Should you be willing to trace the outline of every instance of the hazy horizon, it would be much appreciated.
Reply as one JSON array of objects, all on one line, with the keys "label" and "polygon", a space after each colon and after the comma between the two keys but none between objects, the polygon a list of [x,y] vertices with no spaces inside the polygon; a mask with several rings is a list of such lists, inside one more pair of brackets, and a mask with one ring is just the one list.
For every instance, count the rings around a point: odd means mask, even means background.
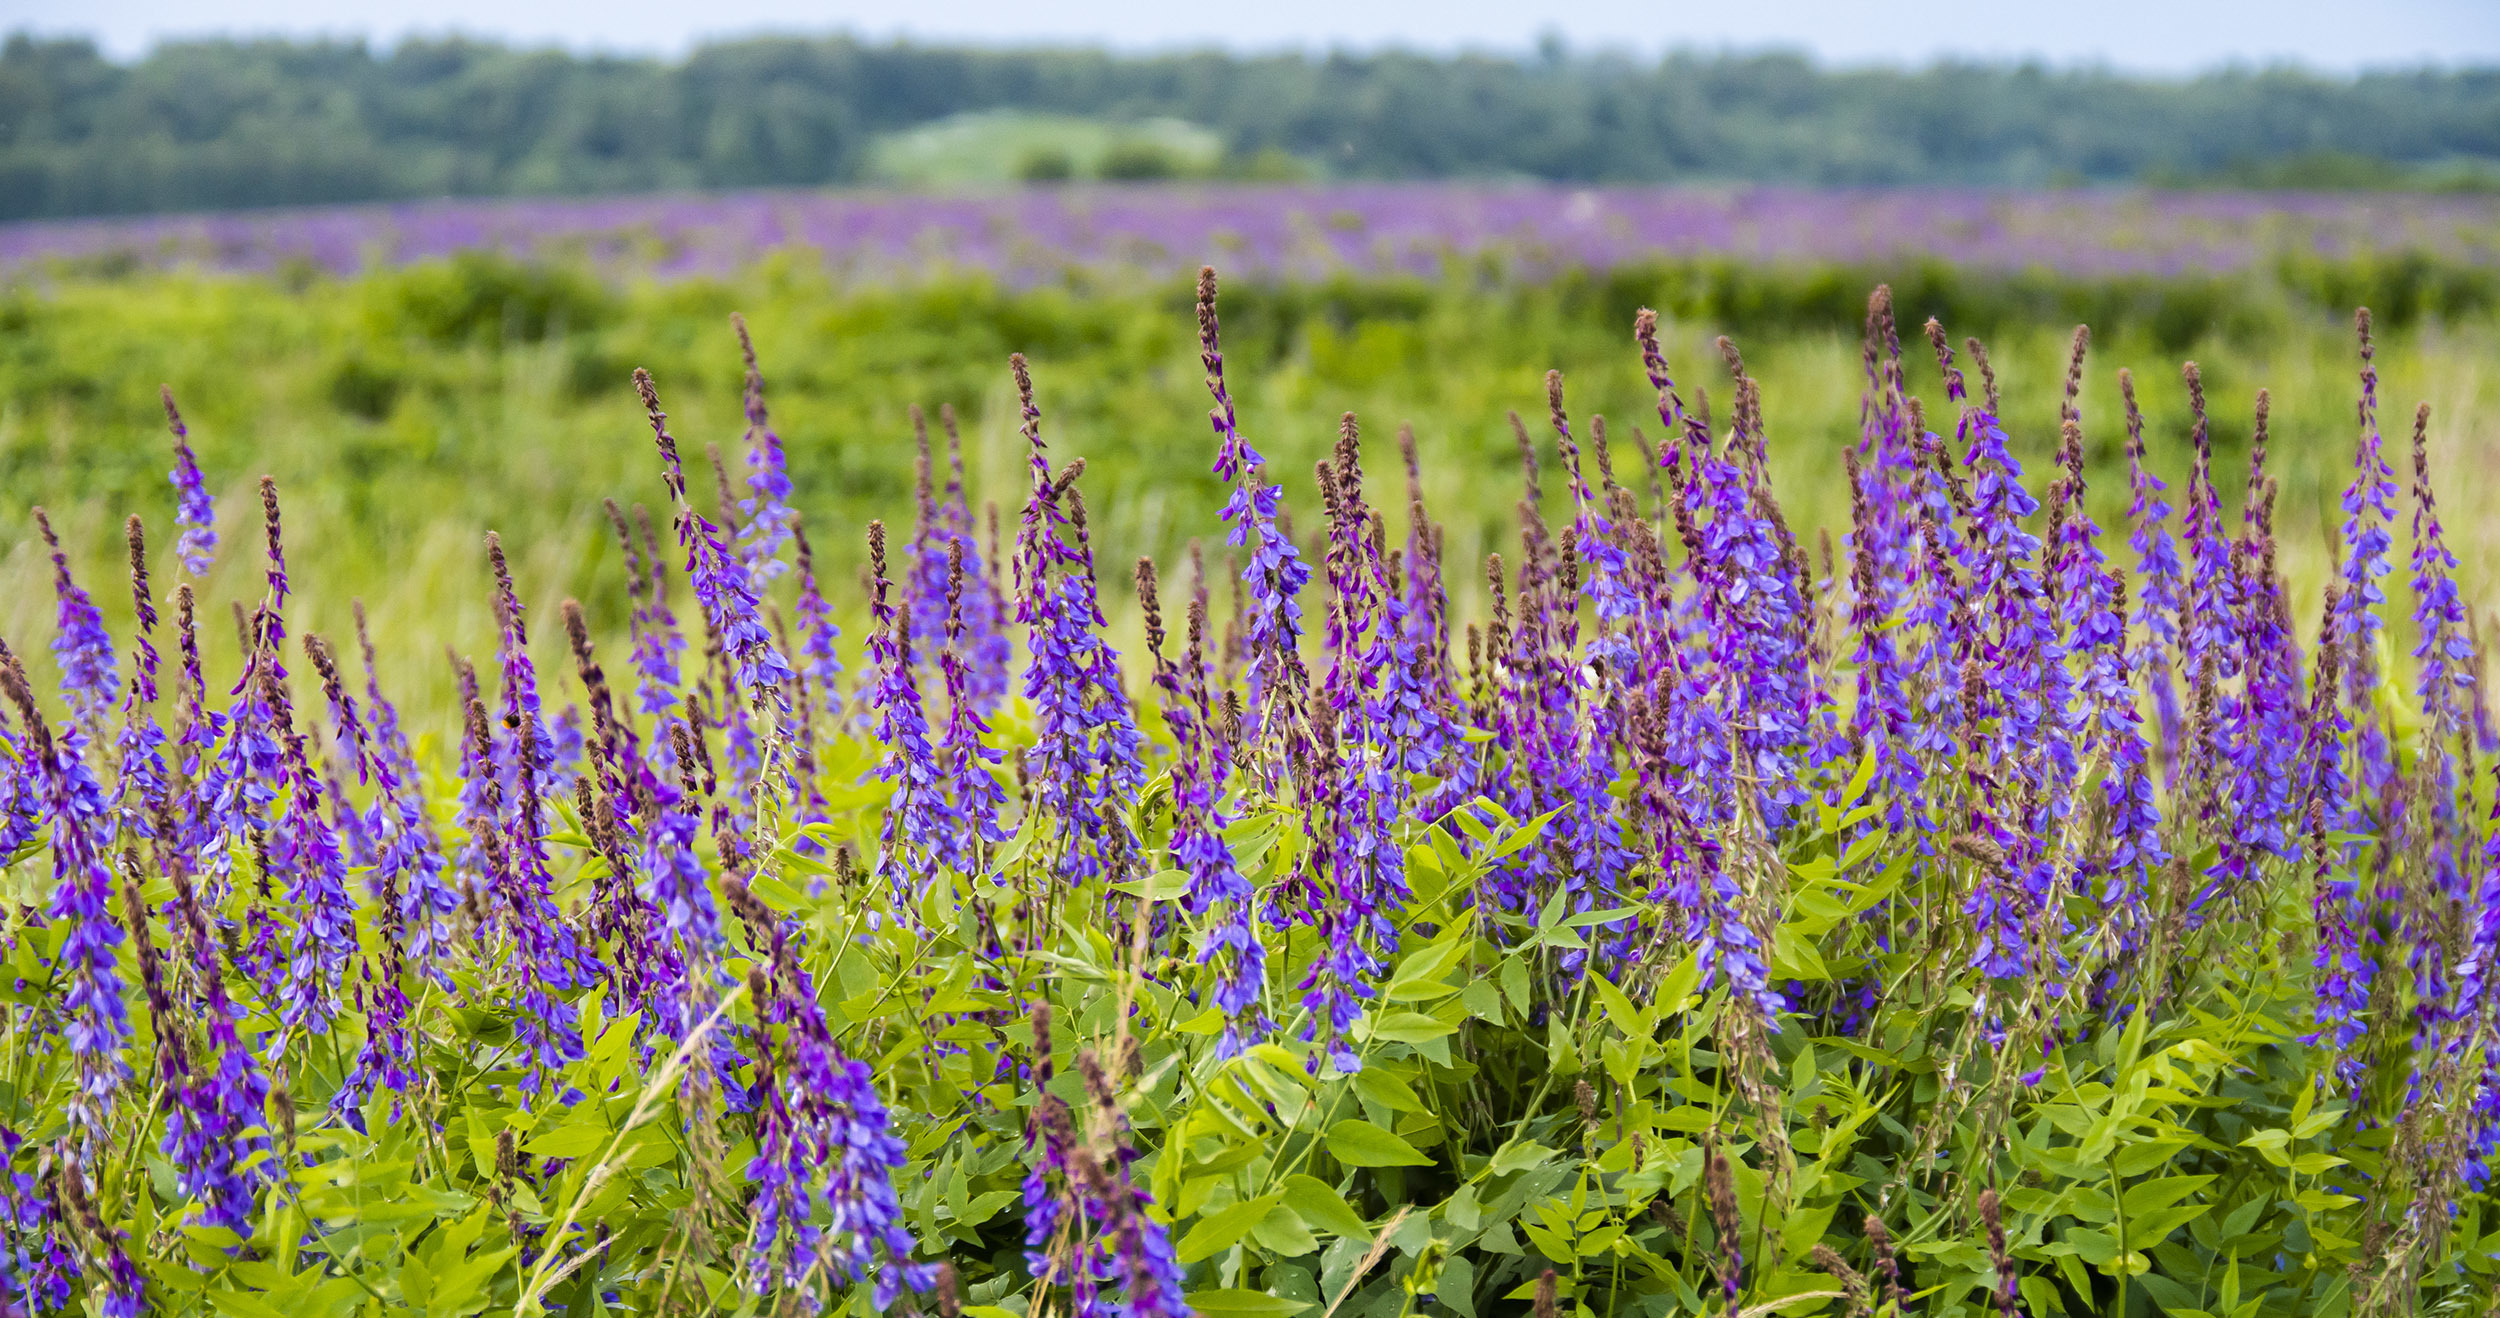
[{"label": "hazy horizon", "polygon": [[204,5],[155,0],[91,0],[69,21],[46,0],[0,0],[0,30],[92,38],[113,59],[128,61],[165,42],[226,36],[361,39],[385,48],[404,39],[462,35],[514,45],[671,59],[703,43],[767,34],[833,35],[998,47],[1098,47],[1125,54],[1212,48],[1238,54],[1392,49],[1525,55],[1550,38],[1579,53],[1618,52],[1646,61],[1671,51],[1792,51],[1828,67],[1919,67],[1949,60],[2107,68],[2124,73],[2173,78],[2226,68],[2289,65],[2336,76],[2389,68],[2500,66],[2500,6],[2473,0],[2393,0],[2369,10],[2338,3],[2267,4],[2260,0],[2108,0],[2087,10],[1936,0],[1913,28],[1892,13],[1840,0],[1761,0],[1749,6],[1660,6],[1615,0],[1572,6],[1503,4],[1495,0],[1397,0],[1360,6],[1289,0],[1225,14],[1179,7],[1150,10],[1098,0],[1074,0],[1047,9],[1001,0],[954,4],[941,13],[899,0],[858,0],[829,8],[793,0],[718,0],[696,8],[653,0],[560,0],[523,9],[490,0],[368,0],[349,11],[321,0],[215,0]]}]

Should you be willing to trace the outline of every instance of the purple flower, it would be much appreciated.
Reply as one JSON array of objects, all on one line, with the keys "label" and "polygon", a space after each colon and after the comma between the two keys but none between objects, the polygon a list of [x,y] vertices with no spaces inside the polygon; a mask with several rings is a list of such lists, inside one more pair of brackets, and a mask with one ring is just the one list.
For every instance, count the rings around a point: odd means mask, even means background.
[{"label": "purple flower", "polygon": [[167,771],[162,752],[165,737],[152,708],[159,694],[160,658],[151,640],[157,617],[148,584],[144,535],[140,519],[134,514],[125,522],[137,632],[134,640],[136,671],[122,702],[122,725],[115,749],[119,767],[114,786],[114,814],[133,837],[156,837],[158,820],[169,812]]},{"label": "purple flower", "polygon": [[758,1282],[796,1287],[818,1266],[844,1284],[873,1280],[872,1304],[881,1309],[891,1306],[904,1288],[927,1290],[935,1280],[928,1266],[909,1261],[917,1245],[905,1225],[892,1178],[908,1157],[866,1065],[845,1056],[831,1038],[807,973],[798,965],[797,950],[776,936],[773,975],[756,972],[757,1008],[763,1025],[781,1027],[786,1053],[767,1073],[777,1083],[766,1103],[766,1136],[778,1121],[789,1144],[776,1164],[764,1149],[748,1172],[768,1193],[788,1194],[789,1214],[770,1221],[775,1235],[765,1237],[766,1221],[759,1219],[758,1260],[788,1255],[779,1238],[805,1212],[813,1230],[820,1211],[822,1232],[780,1272],[759,1268]]},{"label": "purple flower", "polygon": [[2210,660],[2213,681],[2220,682],[2239,675],[2240,657],[2232,624],[2239,611],[2231,547],[2223,532],[2218,500],[2211,474],[2211,450],[2201,374],[2192,361],[2183,368],[2189,391],[2193,421],[2191,436],[2193,459],[2183,524],[2189,550],[2190,579],[2182,617],[2182,669],[2197,675]]},{"label": "purple flower", "polygon": [[32,514],[54,565],[54,589],[57,605],[57,628],[52,647],[62,674],[62,693],[78,726],[92,738],[103,716],[121,697],[119,676],[112,645],[98,610],[86,592],[73,581],[65,556],[44,508],[35,507]]},{"label": "purple flower", "polygon": [[1081,497],[1073,486],[1083,461],[1054,474],[1040,435],[1040,416],[1023,356],[1009,359],[1020,396],[1032,483],[1023,514],[1017,548],[1018,620],[1027,627],[1028,663],[1022,689],[1034,707],[1035,735],[1027,760],[1034,807],[1050,819],[1059,863],[1071,883],[1124,875],[1139,853],[1127,811],[1145,786],[1139,735],[1117,668],[1117,656],[1096,631],[1104,623],[1095,589]]},{"label": "purple flower", "polygon": [[875,734],[888,752],[876,775],[894,789],[879,832],[882,850],[875,869],[886,876],[902,909],[914,909],[922,887],[932,878],[940,862],[957,854],[963,820],[945,791],[937,758],[928,741],[926,713],[914,678],[910,642],[911,615],[890,601],[884,523],[872,520],[868,534],[873,578],[871,611],[878,627],[869,642],[869,661],[874,671],[868,702],[876,718]]},{"label": "purple flower", "polygon": [[554,910],[546,890],[520,867],[529,862],[516,858],[506,837],[503,804],[483,702],[473,697],[468,700],[463,770],[468,779],[462,792],[463,822],[479,861],[480,900],[491,903],[491,918],[510,942],[509,969],[515,988],[513,1032],[530,1072],[530,1089],[542,1089],[547,1073],[582,1056],[577,1010],[553,996],[575,985],[575,967],[567,956],[571,935]]},{"label": "purple flower", "polygon": [[35,1173],[15,1171],[16,1158],[27,1143],[15,1129],[0,1123],[0,1227],[6,1227],[6,1244],[0,1244],[0,1299],[32,1301],[32,1308],[43,1312],[67,1307],[79,1270],[63,1242],[65,1226],[56,1210],[57,1198],[46,1192]]},{"label": "purple flower", "polygon": [[798,589],[796,605],[800,627],[800,639],[797,649],[799,677],[813,689],[814,697],[824,711],[839,721],[844,704],[840,692],[841,665],[837,645],[840,633],[831,616],[831,610],[821,592],[814,568],[812,548],[802,525],[794,522],[791,529],[797,545]]},{"label": "purple flower", "polygon": [[211,568],[217,540],[214,524],[214,505],[205,488],[204,478],[188,441],[187,432],[169,387],[162,387],[161,395],[174,442],[175,465],[169,474],[178,499],[178,524],[183,528],[177,544],[177,553],[190,575],[203,578]]},{"label": "purple flower", "polygon": [[2346,649],[2339,631],[2346,617],[2340,585],[2329,585],[2322,616],[2300,752],[2293,771],[2302,789],[2302,818],[2308,833],[2308,855],[2313,867],[2313,912],[2315,920],[2315,1030],[2305,1038],[2311,1042],[2332,1036],[2336,1073],[2346,1084],[2358,1080],[2364,1062],[2349,1051],[2367,1030],[2361,1014],[2367,1009],[2376,968],[2360,942],[2361,895],[2353,882],[2333,876],[2343,849],[2330,845],[2329,830],[2337,826],[2349,784],[2344,763],[2351,734],[2338,684]]},{"label": "purple flower", "polygon": [[1924,762],[1918,751],[1916,726],[1878,567],[1883,541],[1859,459],[1851,452],[1845,460],[1851,484],[1853,520],[1852,629],[1856,637],[1852,657],[1859,670],[1851,736],[1871,746],[1876,759],[1875,781],[1885,802],[1885,826],[1906,836],[1922,836],[1929,831]]},{"label": "purple flower", "polygon": [[2338,633],[2351,652],[2346,668],[2347,699],[2352,708],[2362,787],[2373,797],[2383,798],[2394,790],[2394,758],[2371,702],[2378,679],[2372,644],[2381,625],[2376,608],[2385,598],[2378,580],[2388,574],[2395,485],[2392,469],[2385,463],[2376,409],[2377,376],[2367,308],[2355,313],[2361,355],[2360,436],[2356,452],[2354,477],[2341,502],[2347,516],[2340,535],[2345,552],[2340,576],[2345,617],[2338,622]]},{"label": "purple flower", "polygon": [[1802,603],[1775,531],[1754,497],[1751,446],[1758,432],[1750,422],[1739,422],[1723,452],[1701,420],[1683,413],[1657,340],[1654,314],[1637,321],[1636,332],[1648,376],[1659,394],[1661,423],[1682,433],[1693,468],[1685,488],[1686,541],[1696,582],[1715,702],[1741,742],[1747,761],[1740,778],[1757,785],[1756,811],[1775,832],[1802,795],[1799,757],[1806,744],[1808,695]]},{"label": "purple flower", "polygon": [[2130,546],[2137,556],[2135,575],[2139,585],[2134,625],[2147,636],[2140,667],[2154,699],[2165,778],[2176,786],[2183,732],[2169,656],[2179,640],[2178,621],[2183,610],[2179,594],[2182,570],[2167,523],[2172,507],[2161,497],[2167,486],[2145,468],[2142,418],[2135,397],[2131,372],[2122,369],[2118,375],[2125,407],[2130,478]]},{"label": "purple flower", "polygon": [[1673,730],[1658,705],[1641,699],[1628,711],[1627,726],[1633,742],[1636,788],[1651,859],[1658,872],[1648,899],[1664,905],[1679,918],[1659,934],[1672,934],[1694,950],[1702,989],[1725,988],[1731,1002],[1758,1012],[1765,1022],[1774,1022],[1783,1005],[1778,994],[1772,990],[1761,937],[1744,916],[1742,889],[1723,865],[1721,843],[1695,825],[1670,783],[1680,771],[1669,756]]},{"label": "purple flower", "polygon": [[678,539],[686,554],[686,571],[708,626],[721,645],[741,694],[751,702],[766,699],[766,692],[788,685],[793,676],[762,619],[751,575],[744,561],[727,546],[719,529],[693,509],[688,498],[674,438],[668,431],[649,373],[637,368],[635,377],[663,462],[663,477],[677,503]]},{"label": "purple flower", "polygon": [[787,502],[791,490],[781,441],[770,425],[764,401],[764,384],[743,316],[733,313],[731,318],[744,361],[744,407],[748,426],[744,437],[747,444],[750,494],[737,505],[746,522],[738,549],[757,585],[767,584],[787,568],[778,558],[779,549],[790,540],[798,518]]},{"label": "purple flower", "polygon": [[2121,946],[2132,948],[2143,931],[2148,883],[2166,859],[2159,815],[2130,674],[2124,577],[2108,567],[2099,543],[2100,527],[2085,513],[2081,430],[2072,418],[2065,425],[2060,454],[2066,465],[2060,505],[2066,509],[2064,524],[2057,529],[2057,580],[2061,606],[2072,620],[2067,651],[2081,660],[2074,731],[2102,758],[2101,792],[2108,826],[2108,851],[2091,867],[2107,879],[2097,896],[2104,921],[2118,930]]},{"label": "purple flower", "polygon": [[281,992],[284,1022],[313,1034],[325,1034],[335,1016],[346,965],[357,949],[354,910],[345,886],[346,864],[325,813],[324,780],[310,765],[303,737],[294,731],[285,693],[274,673],[264,669],[263,688],[270,731],[287,750],[287,779],[292,788],[288,809],[267,856],[271,877],[285,879],[295,915]]},{"label": "purple flower", "polygon": [[56,738],[14,664],[0,664],[0,683],[20,714],[45,799],[55,876],[45,915],[68,929],[54,963],[64,993],[61,1035],[77,1072],[66,1115],[82,1144],[103,1138],[114,1093],[130,1072],[122,1056],[130,1035],[117,950],[125,935],[112,910],[113,879],[108,859],[112,826],[104,791],[84,759],[85,736],[73,726]]},{"label": "purple flower", "polygon": [[1290,759],[1299,744],[1293,690],[1300,680],[1300,593],[1310,574],[1295,546],[1276,523],[1282,488],[1264,483],[1264,460],[1241,436],[1225,380],[1216,308],[1217,280],[1212,267],[1201,267],[1198,294],[1201,355],[1213,404],[1209,420],[1219,444],[1212,472],[1234,486],[1221,513],[1229,527],[1226,543],[1250,550],[1241,578],[1248,588],[1243,642],[1247,657],[1245,680],[1249,702],[1247,739],[1254,744],[1273,747],[1277,754],[1262,760]]},{"label": "purple flower", "polygon": [[1139,560],[1140,593],[1147,610],[1149,647],[1154,663],[1156,688],[1163,694],[1165,720],[1175,739],[1176,755],[1171,771],[1173,824],[1169,847],[1172,863],[1190,876],[1187,909],[1192,917],[1206,922],[1200,955],[1213,973],[1215,1002],[1227,1022],[1216,1049],[1220,1058],[1230,1058],[1275,1029],[1260,1006],[1265,985],[1266,955],[1255,910],[1256,890],[1240,869],[1223,832],[1229,821],[1220,808],[1232,765],[1229,744],[1213,723],[1205,649],[1206,609],[1203,597],[1191,599],[1187,646],[1177,667],[1166,661],[1161,649],[1161,624],[1151,560]]},{"label": "purple flower", "polygon": [[523,608],[517,597],[498,535],[488,532],[486,542],[499,622],[499,665],[502,677],[501,724],[512,736],[489,760],[510,783],[512,810],[503,824],[509,867],[502,876],[510,884],[505,901],[524,942],[545,959],[539,969],[555,987],[588,988],[600,978],[597,952],[580,940],[553,902],[554,881],[545,844],[544,803],[549,790],[561,790],[549,779],[550,759],[544,737],[544,720]]},{"label": "purple flower", "polygon": [[990,848],[1012,836],[999,818],[1006,796],[993,768],[1003,761],[1003,752],[986,744],[989,727],[981,712],[973,665],[967,654],[966,577],[963,568],[963,541],[949,543],[945,643],[938,660],[948,702],[947,723],[933,755],[954,814],[962,822],[941,839],[941,859],[963,873],[978,873],[985,867]]},{"label": "purple flower", "polygon": [[[633,604],[631,619],[631,661],[635,671],[636,708],[664,725],[677,708],[679,675],[677,661],[685,643],[665,601],[665,572],[642,507],[635,506],[648,553],[637,552],[635,532],[612,499],[604,505],[622,547],[628,591]],[[666,753],[655,737],[654,754]]]}]

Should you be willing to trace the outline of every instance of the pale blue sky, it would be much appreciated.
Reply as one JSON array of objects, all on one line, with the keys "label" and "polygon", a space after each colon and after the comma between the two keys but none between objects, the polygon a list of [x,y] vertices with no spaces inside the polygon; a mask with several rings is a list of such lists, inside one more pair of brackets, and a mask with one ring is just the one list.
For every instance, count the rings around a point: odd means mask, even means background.
[{"label": "pale blue sky", "polygon": [[2500,0],[1847,0],[1590,0],[1574,5],[1515,0],[1156,0],[817,0],[369,0],[351,5],[313,0],[0,0],[0,28],[95,35],[115,56],[132,56],[163,37],[216,33],[360,35],[384,42],[407,33],[452,31],[584,49],[674,53],[705,37],[768,31],[825,32],[1007,43],[1103,44],[1132,50],[1217,45],[1244,50],[1397,46],[1523,50],[1548,30],[1581,47],[1614,47],[1649,53],[1672,46],[1800,49],[1837,63],[1920,62],[1942,55],[2039,56],[2060,63],[2102,62],[2129,69],[2176,74],[2226,63],[2298,62],[2324,71],[2421,62],[2500,65]]}]

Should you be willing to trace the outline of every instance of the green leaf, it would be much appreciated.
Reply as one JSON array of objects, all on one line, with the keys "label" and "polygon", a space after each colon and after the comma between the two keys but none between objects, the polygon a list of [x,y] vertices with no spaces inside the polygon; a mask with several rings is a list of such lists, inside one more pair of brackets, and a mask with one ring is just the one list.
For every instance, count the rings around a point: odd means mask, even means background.
[{"label": "green leaf", "polygon": [[1287,1178],[1283,1185],[1284,1202],[1295,1210],[1304,1223],[1319,1230],[1368,1244],[1370,1233],[1367,1223],[1335,1189],[1317,1178],[1306,1174],[1297,1174]]},{"label": "green leaf", "polygon": [[616,1132],[600,1124],[576,1121],[535,1136],[525,1142],[523,1147],[529,1153],[552,1158],[581,1158],[604,1151],[615,1137]]},{"label": "green leaf", "polygon": [[1374,1040],[1415,1044],[1425,1043],[1455,1033],[1456,1027],[1435,1017],[1414,1011],[1386,1012],[1371,1028],[1370,1035]]},{"label": "green leaf", "polygon": [[1179,869],[1166,869],[1139,879],[1109,885],[1117,890],[1141,897],[1150,902],[1175,900],[1188,895],[1191,876],[1187,871]]},{"label": "green leaf", "polygon": [[1503,961],[1497,974],[1503,994],[1509,999],[1514,1010],[1524,1016],[1529,1012],[1530,977],[1523,959],[1515,954]]},{"label": "green leaf", "polygon": [[1539,1165],[1554,1156],[1557,1151],[1534,1141],[1525,1141],[1507,1145],[1495,1154],[1487,1170],[1489,1175],[1496,1177]]},{"label": "green leaf", "polygon": [[1176,1249],[1178,1260],[1185,1264],[1209,1257],[1230,1247],[1251,1231],[1284,1197],[1284,1191],[1278,1190],[1251,1200],[1237,1202],[1202,1219],[1183,1236]]},{"label": "green leaf", "polygon": [[[1314,1307],[1310,1302],[1275,1296],[1264,1292],[1238,1289],[1191,1291],[1185,1297],[1186,1307],[1208,1318],[1286,1318]],[[967,1307],[966,1314],[974,1314],[975,1310]]]},{"label": "green leaf", "polygon": [[2178,1175],[2141,1182],[2126,1189],[2121,1203],[2128,1219],[2136,1219],[2176,1203],[2211,1183],[2215,1178],[2210,1175]]},{"label": "green leaf", "polygon": [[2121,1178],[2136,1176],[2162,1166],[2186,1146],[2186,1141],[2163,1140],[2138,1143],[2118,1151],[2111,1164]]},{"label": "green leaf", "polygon": [[1318,1243],[1291,1205],[1279,1203],[1252,1229],[1251,1238],[1273,1255],[1286,1258],[1298,1257],[1318,1252]]},{"label": "green leaf", "polygon": [[1411,1113],[1424,1112],[1428,1110],[1417,1093],[1406,1081],[1376,1063],[1365,1068],[1354,1076],[1354,1087],[1363,1096],[1394,1111]]},{"label": "green leaf", "polygon": [[1327,1131],[1326,1145],[1330,1154],[1343,1164],[1353,1167],[1430,1166],[1432,1161],[1405,1140],[1368,1121],[1349,1118],[1337,1123]]}]

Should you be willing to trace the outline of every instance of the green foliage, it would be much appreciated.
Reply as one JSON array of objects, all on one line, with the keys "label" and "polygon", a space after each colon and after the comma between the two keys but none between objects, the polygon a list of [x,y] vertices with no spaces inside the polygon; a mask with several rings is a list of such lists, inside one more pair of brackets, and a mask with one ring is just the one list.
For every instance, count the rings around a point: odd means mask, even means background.
[{"label": "green foliage", "polygon": [[[354,42],[210,41],[165,44],[129,66],[106,61],[89,41],[17,34],[0,47],[0,218],[422,197],[824,184],[878,177],[894,146],[960,116],[1036,116],[1107,125],[1170,119],[1203,126],[1250,177],[1525,177],[1613,182],[1748,179],[1822,183],[2054,184],[2150,179],[2273,187],[2488,187],[2500,155],[2500,87],[2485,69],[2389,71],[2342,80],[2285,69],[2219,71],[2181,80],[2138,79],[2103,70],[1944,63],[1916,70],[1822,69],[1795,55],[1677,53],[1652,62],[1550,47],[1534,58],[1409,53],[1123,55],[775,37],[708,43],[677,63],[515,49],[460,38],[404,41],[382,51]],[[1004,179],[1024,152],[993,153],[981,177]],[[1198,153],[1165,144],[1184,173]],[[1080,171],[1094,154],[1069,148]]]},{"label": "green foliage", "polygon": [[[1307,927],[1272,939],[1271,1001],[1288,1033],[1220,1060],[1199,941],[1173,890],[1140,900],[1099,885],[1049,889],[1047,848],[1031,830],[1006,845],[992,873],[946,880],[902,910],[882,882],[831,884],[783,838],[753,889],[808,930],[806,963],[838,1045],[873,1066],[911,1160],[895,1179],[925,1252],[953,1259],[976,1315],[1037,1314],[1017,1210],[1030,1086],[1030,1007],[1052,1007],[1063,1099],[1087,1103],[1066,1062],[1081,1047],[1137,1060],[1113,1081],[1156,1206],[1208,1318],[1505,1312],[1551,1267],[1571,1313],[1841,1313],[1841,1281],[1810,1257],[1824,1244],[1860,1275],[1876,1271],[1863,1220],[1885,1220],[1922,1314],[1978,1318],[1993,1276],[1973,1200],[1997,1185],[2030,1314],[2344,1315],[2386,1277],[2383,1225],[2421,1220],[2369,1188],[2388,1181],[2386,1129],[2362,1118],[2374,1100],[2321,1086],[2301,959],[2280,949],[2307,920],[2306,900],[2286,883],[2195,932],[2171,922],[2144,958],[2082,960],[2068,989],[2027,985],[2012,1038],[1987,1038],[1960,967],[1970,930],[1888,938],[1887,925],[1950,900],[1946,870],[1837,805],[1748,880],[1805,1013],[1768,1036],[1711,991],[1681,951],[1602,977],[1571,971],[1598,926],[1659,928],[1663,907],[1514,914],[1476,904],[1488,867],[1541,834],[1483,804],[1403,837],[1416,900],[1400,914],[1407,942],[1358,1041],[1360,1072],[1317,1070],[1285,989],[1319,948]],[[510,970],[479,948],[415,1004],[417,1087],[348,1115],[324,1108],[354,1037],[293,1041],[282,1062],[299,1115],[292,1141],[271,1121],[285,1180],[246,1238],[190,1225],[149,1142],[95,1173],[108,1224],[132,1234],[163,1306],[239,1315],[595,1311],[757,1312],[741,1287],[747,1123],[685,1083],[684,1055],[648,1054],[636,1015],[594,990],[580,997],[588,1050],[560,1079],[585,1096],[569,1106],[518,1096],[500,1007]],[[2479,1200],[2423,1249],[2422,1299],[2484,1295],[2500,1277],[2500,1231]],[[1300,815],[1268,805],[1230,830],[1256,884],[1273,890],[1299,868]],[[61,1063],[41,1050],[16,1053],[0,1095],[29,1136],[48,1136]],[[1703,1167],[1713,1146],[1731,1157],[1744,1280],[1734,1306],[1719,1300],[1721,1247]],[[850,778],[875,752],[844,741],[822,786],[871,830],[875,811]],[[567,815],[551,839],[576,858],[559,899],[580,900],[605,872]],[[18,926],[16,963],[41,995],[40,927]],[[1150,908],[1171,932],[1145,960],[1128,928]],[[2054,1015],[2059,997],[2090,990],[2130,1010]],[[1135,810],[1154,846],[1169,823],[1159,782]],[[733,993],[719,1027],[753,1030],[750,1007]],[[1009,915],[1044,890],[1052,910],[1037,920]],[[228,989],[250,1011],[257,989],[239,973]]]},{"label": "green foliage", "polygon": [[[1149,285],[1084,275],[1028,288],[943,273],[905,284],[847,284],[792,256],[723,279],[623,282],[475,257],[353,277],[23,272],[0,292],[0,481],[40,495],[86,553],[84,577],[113,579],[121,513],[162,507],[167,456],[156,387],[168,382],[182,401],[230,537],[254,535],[257,475],[274,474],[288,500],[290,541],[324,564],[298,584],[310,625],[340,631],[349,597],[362,595],[405,643],[385,656],[387,679],[417,708],[443,709],[450,681],[434,656],[493,627],[469,558],[484,529],[506,534],[525,595],[543,604],[577,595],[602,627],[622,622],[607,581],[618,563],[597,504],[659,496],[628,374],[639,364],[663,379],[686,432],[737,450],[739,360],[722,327],[733,309],[754,325],[797,492],[835,581],[861,557],[857,527],[908,502],[912,465],[906,405],[957,409],[976,494],[1015,499],[1023,469],[998,367],[1011,350],[1033,358],[1056,443],[1087,460],[1104,560],[1177,554],[1223,502],[1209,463],[1187,281]],[[2113,367],[2133,368],[2151,429],[2151,460],[2176,490],[2187,478],[2179,357],[2205,357],[2219,465],[2245,462],[2249,392],[2275,391],[2274,467],[2289,525],[2338,523],[2350,390],[2349,306],[2368,301],[2397,339],[2384,355],[2389,396],[2437,400],[2434,446],[2471,447],[2500,410],[2500,380],[2483,368],[2492,350],[2492,274],[2474,266],[2401,256],[2349,262],[2296,261],[2237,277],[2160,282],[1894,265],[1851,270],[1676,262],[1527,279],[1494,263],[1444,278],[1226,282],[1224,332],[1243,422],[1298,501],[1334,433],[1306,419],[1353,409],[1378,426],[1413,423],[1454,564],[1503,547],[1516,494],[1515,444],[1503,413],[1540,408],[1543,371],[1564,369],[1576,404],[1606,415],[1617,468],[1638,471],[1655,400],[1623,348],[1634,309],[1661,307],[1677,367],[1724,401],[1728,382],[1710,340],[1730,332],[1772,400],[1772,468],[1801,535],[1846,527],[1846,489],[1830,455],[1857,437],[1856,335],[1870,283],[1889,279],[1909,324],[1928,314],[1988,339],[2025,463],[2051,452],[2069,327],[2088,318],[2096,337],[2083,397],[2092,498],[2105,526],[2124,516],[2123,462]],[[0,633],[32,636],[51,626],[47,560],[24,551],[0,564],[19,588],[0,597]],[[2445,492],[2461,550],[2500,518],[2475,485]],[[2294,582],[2318,578],[2305,537],[2284,546]],[[241,592],[257,566],[231,552],[218,569]],[[697,489],[714,487],[701,443],[688,443]],[[30,538],[23,511],[0,508],[0,527]],[[96,591],[109,618],[127,618],[121,591]],[[562,664],[560,637],[540,635],[544,664]],[[211,657],[231,653],[229,629],[210,627]],[[1478,573],[1451,572],[1464,604]]]}]

